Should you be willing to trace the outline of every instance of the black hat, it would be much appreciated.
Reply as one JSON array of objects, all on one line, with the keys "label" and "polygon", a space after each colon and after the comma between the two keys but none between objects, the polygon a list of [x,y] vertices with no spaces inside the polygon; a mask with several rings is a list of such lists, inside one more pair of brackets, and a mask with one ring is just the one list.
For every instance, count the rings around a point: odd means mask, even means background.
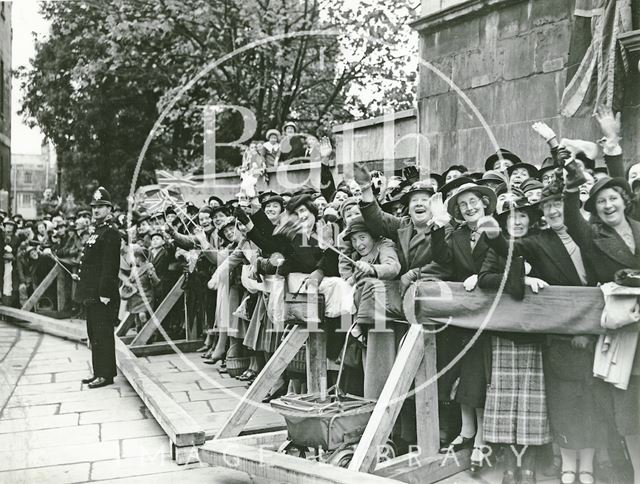
[{"label": "black hat", "polygon": [[483,175],[483,172],[470,172],[472,173],[468,173],[464,176],[467,176],[472,179],[476,182],[482,179]]},{"label": "black hat", "polygon": [[198,206],[197,208],[193,202],[187,202],[185,206],[185,212],[190,216],[196,215],[199,211]]},{"label": "black hat", "polygon": [[520,184],[520,189],[524,193],[531,190],[542,189],[543,187],[542,183],[537,179],[535,178],[528,178]]},{"label": "black hat", "polygon": [[562,195],[564,184],[561,180],[560,184],[556,181],[555,183],[551,183],[542,189],[542,194],[541,199],[536,203],[541,208],[543,203],[549,201],[562,199]]},{"label": "black hat", "polygon": [[501,159],[509,160],[514,164],[522,163],[522,160],[515,154],[509,150],[503,148],[499,148],[496,152],[488,157],[485,161],[485,171],[493,170],[495,162]]},{"label": "black hat", "polygon": [[460,164],[455,164],[450,166],[443,172],[442,176],[443,180],[446,180],[448,173],[452,171],[457,171],[461,173],[467,173],[469,169],[465,166]]},{"label": "black hat", "polygon": [[503,183],[507,183],[508,179],[506,177],[502,172],[495,170],[488,170],[483,174],[482,179],[475,181],[479,185],[487,185],[490,183],[496,183],[498,184]]},{"label": "black hat", "polygon": [[530,204],[527,199],[522,197],[515,200],[509,199],[501,201],[497,204],[495,217],[503,226],[506,222],[506,219],[512,208],[516,210],[521,210],[526,211],[529,217],[531,227],[536,220],[541,216],[538,204]]},{"label": "black hat", "polygon": [[228,206],[224,205],[220,206],[214,207],[213,208],[209,207],[212,218],[213,217],[219,212],[223,212],[226,216],[230,216],[232,211],[232,208]]},{"label": "black hat", "polygon": [[282,209],[284,210],[284,207],[285,203],[284,198],[279,195],[278,195],[273,192],[268,192],[268,196],[264,197],[260,200],[262,207],[264,207],[269,203],[274,202],[279,203]]},{"label": "black hat", "polygon": [[262,206],[265,202],[265,199],[279,195],[275,192],[270,190],[271,191],[262,192],[264,193],[259,194],[258,199],[259,202]]},{"label": "black hat", "polygon": [[382,202],[381,205],[382,210],[388,213],[390,213],[394,205],[398,203],[402,204],[404,206],[402,202],[402,196],[394,196],[396,197],[391,197],[391,198]]},{"label": "black hat", "polygon": [[3,225],[11,225],[15,227],[16,227],[16,223],[12,220],[8,218],[6,220],[5,218],[2,222]]},{"label": "black hat", "polygon": [[[509,189],[509,185],[506,183],[501,183],[495,190],[496,196],[500,196],[501,194],[508,193]],[[522,188],[515,187],[511,187],[512,194],[517,198],[521,198],[524,197],[524,192],[520,189]]]},{"label": "black hat", "polygon": [[543,161],[541,167],[538,171],[537,176],[538,179],[541,179],[543,174],[547,171],[556,169],[555,162],[552,157],[546,157]]},{"label": "black hat", "polygon": [[303,187],[293,193],[292,196],[307,195],[313,195],[318,192],[315,188],[306,186],[308,187]]},{"label": "black hat", "polygon": [[132,226],[137,225],[144,221],[149,220],[150,216],[147,212],[140,212],[136,210],[132,210],[131,215],[131,224]]},{"label": "black hat", "polygon": [[222,199],[214,195],[212,195],[208,198],[207,203],[208,204],[213,200],[215,200],[220,205],[224,205],[224,203]]},{"label": "black hat", "polygon": [[218,229],[217,232],[222,238],[228,242],[229,242],[229,239],[225,236],[224,229],[232,225],[236,226],[237,222],[237,220],[234,216],[230,216],[226,218]]},{"label": "black hat", "polygon": [[198,210],[198,213],[206,213],[210,215],[211,216],[213,216],[214,212],[213,213],[213,208],[208,206],[209,205],[205,205]]},{"label": "black hat", "polygon": [[290,213],[296,212],[294,211],[301,206],[305,206],[314,216],[316,219],[318,216],[318,208],[313,202],[312,197],[308,194],[300,194],[292,197],[289,201],[286,206],[286,210]]},{"label": "black hat", "polygon": [[595,201],[598,192],[606,188],[611,188],[615,186],[621,187],[631,198],[632,193],[628,183],[624,178],[612,178],[607,176],[602,178],[596,182],[590,190],[589,197],[584,204],[584,208],[591,213],[595,213]]},{"label": "black hat", "polygon": [[417,181],[412,184],[407,192],[402,195],[401,200],[403,204],[408,205],[410,199],[413,194],[418,193],[427,193],[430,195],[435,195],[435,190],[432,184],[428,181]]},{"label": "black hat", "polygon": [[169,214],[176,214],[175,208],[171,205],[168,205],[164,210],[165,217]]},{"label": "black hat", "polygon": [[77,214],[77,218],[82,217],[92,218],[91,217],[91,213],[87,210],[79,210]]},{"label": "black hat", "polygon": [[93,206],[112,206],[111,197],[108,191],[104,187],[100,186],[94,193],[90,205]]},{"label": "black hat", "polygon": [[524,168],[528,173],[530,178],[535,178],[538,174],[538,169],[534,166],[528,163],[523,163],[522,161],[521,163],[515,164],[507,168],[507,172],[510,176],[511,175],[515,169]]},{"label": "black hat", "polygon": [[349,240],[350,236],[356,233],[360,232],[364,232],[371,233],[371,231],[366,224],[364,220],[361,216],[359,216],[352,219],[348,224],[344,234],[343,235],[343,240]]},{"label": "black hat", "polygon": [[164,219],[165,217],[165,213],[161,211],[157,211],[159,212],[155,212],[149,216],[150,221],[151,220]]},{"label": "black hat", "polygon": [[423,178],[427,179],[431,178],[436,181],[438,189],[444,185],[444,182],[445,178],[441,174],[435,173],[430,173]]},{"label": "black hat", "polygon": [[154,230],[149,233],[150,238],[152,238],[155,236],[159,236],[163,238],[164,240],[164,234],[159,230]]},{"label": "black hat", "polygon": [[465,176],[461,176],[447,183],[439,188],[439,190],[442,194],[445,200],[453,190],[467,183],[475,183],[471,178]]},{"label": "black hat", "polygon": [[23,214],[18,213],[16,214],[14,214],[12,218],[15,220],[16,218],[24,220],[23,219],[25,218],[21,215]]},{"label": "black hat", "polygon": [[607,167],[605,166],[597,166],[599,167],[594,167],[592,171],[594,172],[592,173],[602,173],[606,175],[608,175],[609,172]]}]

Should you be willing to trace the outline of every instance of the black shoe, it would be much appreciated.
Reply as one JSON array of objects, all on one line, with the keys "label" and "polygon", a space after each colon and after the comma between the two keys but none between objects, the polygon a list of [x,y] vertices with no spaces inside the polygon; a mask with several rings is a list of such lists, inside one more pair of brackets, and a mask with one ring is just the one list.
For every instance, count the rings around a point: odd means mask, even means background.
[{"label": "black shoe", "polygon": [[456,453],[460,450],[472,447],[475,439],[475,436],[468,438],[460,435],[454,439],[450,444],[441,448],[439,452],[442,454],[446,454],[450,452]]},{"label": "black shoe", "polygon": [[90,376],[92,377],[88,377],[81,380],[82,384],[88,384],[94,381],[98,377],[94,376]]},{"label": "black shoe", "polygon": [[92,389],[102,387],[113,384],[113,378],[111,378],[97,377],[94,382],[89,383],[88,387]]}]

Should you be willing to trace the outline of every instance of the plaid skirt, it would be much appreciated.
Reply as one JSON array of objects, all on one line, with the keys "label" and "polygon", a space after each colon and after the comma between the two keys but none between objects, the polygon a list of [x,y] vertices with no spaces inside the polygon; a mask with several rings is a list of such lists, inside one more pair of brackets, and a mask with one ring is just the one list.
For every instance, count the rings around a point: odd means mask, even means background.
[{"label": "plaid skirt", "polygon": [[484,439],[488,442],[498,444],[541,445],[551,442],[551,438],[547,413],[546,397],[541,346],[534,344],[516,344],[512,340],[493,336],[492,341],[492,362],[491,381],[487,389],[484,418]]}]

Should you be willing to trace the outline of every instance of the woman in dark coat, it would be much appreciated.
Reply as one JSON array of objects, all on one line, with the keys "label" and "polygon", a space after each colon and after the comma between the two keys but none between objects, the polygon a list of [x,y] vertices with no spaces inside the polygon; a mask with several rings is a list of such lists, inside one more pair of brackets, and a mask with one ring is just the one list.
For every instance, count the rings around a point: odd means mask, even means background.
[{"label": "woman in dark coat", "polygon": [[[547,405],[550,427],[555,443],[560,447],[562,459],[562,470],[561,483],[568,484],[574,482],[579,474],[581,482],[593,482],[593,461],[595,448],[606,448],[610,419],[606,418],[610,415],[606,383],[593,377],[592,370],[596,337],[587,335],[568,336],[564,335],[549,335],[543,348],[544,377],[547,395]],[[579,247],[568,233],[565,224],[561,189],[551,185],[543,189],[543,197],[538,203],[550,229],[514,240],[514,256],[522,256],[530,263],[535,274],[551,285],[572,286],[593,285],[592,272],[585,262]],[[506,257],[508,250],[508,242],[504,236],[498,235],[495,239],[489,238],[489,244],[501,256]]]},{"label": "woman in dark coat", "polygon": [[[631,191],[625,179],[604,177],[594,185],[584,206],[592,215],[590,222],[585,221],[580,215],[579,192],[575,189],[565,189],[564,198],[564,209],[566,225],[570,236],[576,241],[585,259],[593,268],[595,281],[599,283],[614,281],[616,272],[622,269],[631,269],[640,270],[640,224],[628,216],[632,206]],[[640,393],[640,345],[635,354],[630,382],[626,391],[610,387],[613,397],[615,422],[619,433],[625,437],[636,476],[640,475],[640,406],[638,401]],[[570,167],[576,163],[567,163],[564,168],[568,168],[567,186],[572,186],[571,182],[580,176],[581,167]],[[565,153],[562,158],[568,158]]]},{"label": "woman in dark coat", "polygon": [[[505,464],[503,484],[528,484],[535,483],[536,448],[551,441],[547,416],[546,394],[541,344],[542,338],[538,335],[501,333],[491,337],[492,353],[491,376],[487,391],[484,420],[484,437],[486,441],[504,446]],[[517,239],[525,237],[538,216],[537,210],[523,199],[513,202],[508,199],[498,204],[497,217],[504,230]],[[514,258],[510,267],[506,267],[506,259],[491,249],[486,256],[478,278],[478,285],[482,288],[498,289],[506,271],[510,272],[519,265],[521,271],[527,274],[526,263],[520,258]],[[524,275],[524,282],[534,293],[548,285],[531,270],[529,275]],[[518,475],[518,455],[520,459],[520,475]]]},{"label": "woman in dark coat", "polygon": [[[471,291],[475,288],[482,265],[489,248],[485,235],[477,232],[477,222],[486,215],[492,214],[496,205],[496,194],[488,187],[469,183],[462,185],[448,200],[445,210],[440,193],[431,198],[431,209],[437,229],[432,232],[432,239],[434,260],[447,267],[453,267],[454,274],[452,280],[462,282],[467,291]],[[466,350],[459,363],[446,374],[439,382],[439,393],[447,397],[451,390],[450,386],[459,376],[459,383],[456,390],[455,401],[460,404],[462,427],[459,435],[444,448],[442,452],[458,449],[472,443],[474,447],[471,457],[471,468],[474,472],[481,467],[484,457],[482,449],[484,445],[482,425],[486,392],[486,381],[484,359],[486,340],[485,335],[481,335],[474,344]],[[466,348],[476,331],[453,327],[446,330],[438,342],[440,347],[444,346],[446,355],[440,354],[446,361],[439,362],[439,367],[444,367]],[[445,241],[445,224],[452,218],[461,223]]]}]

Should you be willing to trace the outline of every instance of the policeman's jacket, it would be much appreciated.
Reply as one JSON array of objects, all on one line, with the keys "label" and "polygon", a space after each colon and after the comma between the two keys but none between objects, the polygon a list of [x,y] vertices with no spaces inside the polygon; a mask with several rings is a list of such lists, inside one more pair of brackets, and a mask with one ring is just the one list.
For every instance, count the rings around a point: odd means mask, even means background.
[{"label": "policeman's jacket", "polygon": [[89,236],[84,245],[80,261],[79,275],[81,280],[78,286],[78,300],[85,302],[98,302],[100,297],[109,298],[113,302],[119,299],[119,285],[120,247],[121,241],[119,233],[109,222],[104,222],[95,228],[94,233]]}]

